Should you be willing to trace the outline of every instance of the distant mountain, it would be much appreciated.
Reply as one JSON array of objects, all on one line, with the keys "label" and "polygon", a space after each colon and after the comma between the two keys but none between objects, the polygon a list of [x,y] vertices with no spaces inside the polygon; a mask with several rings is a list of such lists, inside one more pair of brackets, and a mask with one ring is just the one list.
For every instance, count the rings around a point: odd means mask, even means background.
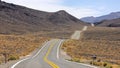
[{"label": "distant mountain", "polygon": [[104,20],[110,20],[120,18],[120,12],[112,12],[114,13],[110,13],[110,14],[98,17],[86,17],[79,19],[85,22],[91,23],[95,23],[100,22]]},{"label": "distant mountain", "polygon": [[105,27],[103,26],[112,27],[120,27],[120,18],[117,19],[110,20],[106,20],[98,23],[97,26],[102,26]]},{"label": "distant mountain", "polygon": [[77,29],[75,28],[80,27],[86,24],[83,23],[83,22],[69,14],[65,11],[63,10],[56,12],[47,12],[35,10],[21,6],[9,3],[8,3],[1,1],[0,2],[0,33],[3,34],[12,34],[10,33],[16,34],[20,34],[32,32],[47,31],[64,30]]},{"label": "distant mountain", "polygon": [[93,22],[97,19],[95,17],[91,16],[92,17],[87,17],[79,19],[81,20],[88,23],[95,23]]}]

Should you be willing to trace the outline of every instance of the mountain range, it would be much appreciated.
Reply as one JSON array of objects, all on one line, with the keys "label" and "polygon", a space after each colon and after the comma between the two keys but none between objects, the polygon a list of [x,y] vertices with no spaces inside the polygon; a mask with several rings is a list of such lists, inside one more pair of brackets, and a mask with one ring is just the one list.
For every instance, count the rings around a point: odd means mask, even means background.
[{"label": "mountain range", "polygon": [[66,12],[67,11],[62,10],[55,12],[48,12],[36,10],[21,6],[10,3],[5,3],[7,2],[0,1],[0,33],[3,34],[20,34],[33,32],[46,31],[52,31],[59,30],[57,31],[66,30],[70,30],[78,28],[83,26],[84,25],[86,24],[75,17]]},{"label": "mountain range", "polygon": [[95,23],[100,22],[105,20],[109,20],[116,19],[120,18],[120,12],[113,12],[107,15],[105,15],[98,17],[92,17],[94,16],[88,17],[86,17],[79,19],[85,22],[91,23]]}]

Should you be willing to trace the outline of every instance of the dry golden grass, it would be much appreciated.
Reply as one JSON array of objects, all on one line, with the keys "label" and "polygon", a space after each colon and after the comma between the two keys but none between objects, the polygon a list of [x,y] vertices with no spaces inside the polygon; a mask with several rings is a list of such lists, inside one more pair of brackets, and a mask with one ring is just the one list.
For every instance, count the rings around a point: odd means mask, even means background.
[{"label": "dry golden grass", "polygon": [[64,30],[66,31],[62,30],[64,31],[53,31],[41,32],[36,33],[37,36],[47,37],[52,38],[62,38],[66,39],[70,38],[70,36],[75,32],[71,30],[70,31]]},{"label": "dry golden grass", "polygon": [[68,40],[64,43],[62,48],[73,58],[86,59],[91,60],[91,58],[94,54],[95,55],[97,56],[97,60],[101,59],[100,60],[102,61],[116,64],[120,64],[120,32],[119,28],[106,28],[102,27],[104,28],[98,27],[89,27],[89,29],[83,33],[81,39],[79,40]]},{"label": "dry golden grass", "polygon": [[11,60],[19,59],[20,56],[24,56],[27,55],[37,48],[41,46],[41,44],[47,40],[49,39],[47,38],[45,38],[32,35],[23,35],[19,36],[15,35],[0,35],[0,62],[1,62],[5,61],[3,60],[6,56],[6,61]]},{"label": "dry golden grass", "polygon": [[[43,31],[36,33],[36,35],[44,37],[54,38],[65,39],[69,39],[74,32],[74,31],[78,30],[82,30],[84,26],[82,25],[78,25],[76,26],[72,26],[72,28],[68,27],[63,28],[64,27],[58,27],[53,30],[49,31],[51,30],[45,31]],[[57,30],[57,28],[62,28],[61,30]],[[67,25],[65,26],[70,26],[68,25]]]},{"label": "dry golden grass", "polygon": [[82,40],[100,40],[113,41],[119,41],[120,39],[120,28],[116,28],[112,27],[114,28],[110,27],[112,28],[108,27],[89,27],[87,31],[83,32],[83,34],[81,35],[83,35],[81,39]]},{"label": "dry golden grass", "polygon": [[[48,30],[49,31],[45,30],[47,31],[43,30],[45,31],[35,32],[27,33],[23,35],[19,35],[11,34],[12,35],[6,34],[7,35],[0,34],[0,63],[4,61],[6,60],[2,60],[6,57],[7,57],[6,61],[8,60],[12,60],[19,59],[20,56],[24,56],[27,55],[35,49],[39,47],[44,41],[49,39],[50,38],[68,38],[66,39],[70,38],[70,37],[74,31],[75,29],[70,29],[70,32],[69,30],[68,32],[69,28],[64,29],[59,31],[55,29],[53,31],[51,30],[52,31]],[[77,28],[76,29],[82,29],[82,25],[81,27]]]}]

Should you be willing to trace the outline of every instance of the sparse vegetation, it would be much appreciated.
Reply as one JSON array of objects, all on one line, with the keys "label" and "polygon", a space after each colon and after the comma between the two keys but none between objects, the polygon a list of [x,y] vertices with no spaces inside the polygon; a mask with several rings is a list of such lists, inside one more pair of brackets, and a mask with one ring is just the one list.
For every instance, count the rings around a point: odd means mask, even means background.
[{"label": "sparse vegetation", "polygon": [[[107,28],[101,27],[103,28],[99,27],[89,27],[89,29],[87,31],[83,32],[82,36],[80,40],[68,40],[64,43],[62,49],[63,47],[63,51],[64,49],[68,54],[69,55],[73,58],[77,58],[82,59],[80,58],[84,59],[82,58],[89,60],[93,61],[92,60],[91,56],[92,57],[94,55],[96,55],[97,59],[95,60],[102,60],[100,61],[105,62],[112,63],[110,64],[112,65],[105,67],[108,68],[115,68],[111,66],[113,65],[112,64],[116,64],[120,65],[120,33],[119,28]],[[94,61],[94,65],[100,65],[101,67],[101,62],[96,61],[95,63]],[[106,66],[105,63],[104,66]]]},{"label": "sparse vegetation", "polygon": [[20,58],[19,57],[18,55],[11,55],[8,57],[8,61],[12,60],[16,60]]},{"label": "sparse vegetation", "polygon": [[[0,35],[0,61],[1,63],[4,62],[6,63],[7,61],[19,59],[21,55],[22,56],[25,56],[32,52],[33,50],[39,47],[40,47],[41,44],[47,40],[48,40],[48,38],[38,37],[40,36],[24,35],[19,36],[15,35]],[[4,59],[6,60],[3,60]]]},{"label": "sparse vegetation", "polygon": [[53,31],[41,32],[37,33],[39,34],[35,33],[38,35],[44,37],[54,38],[58,38],[69,39],[72,34],[73,34],[74,30],[68,31],[64,30],[62,31]]}]

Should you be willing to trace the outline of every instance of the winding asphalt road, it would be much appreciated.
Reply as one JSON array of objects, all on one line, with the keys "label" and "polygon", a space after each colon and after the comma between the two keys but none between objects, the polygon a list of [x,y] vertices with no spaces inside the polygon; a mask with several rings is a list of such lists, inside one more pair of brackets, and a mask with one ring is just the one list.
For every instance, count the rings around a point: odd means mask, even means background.
[{"label": "winding asphalt road", "polygon": [[33,56],[22,60],[13,65],[11,68],[94,68],[96,67],[84,64],[73,62],[68,61],[59,56],[60,47],[61,43],[65,42],[64,41],[60,39],[55,39],[51,40],[45,43],[43,47],[37,52],[39,53],[35,53],[37,54]]}]

